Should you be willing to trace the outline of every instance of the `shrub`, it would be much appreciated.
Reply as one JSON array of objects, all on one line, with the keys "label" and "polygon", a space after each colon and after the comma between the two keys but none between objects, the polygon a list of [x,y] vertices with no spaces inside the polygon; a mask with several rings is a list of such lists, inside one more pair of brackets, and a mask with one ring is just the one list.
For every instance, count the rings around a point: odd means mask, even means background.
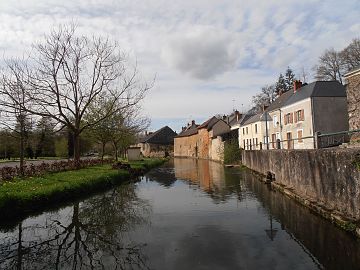
[{"label": "shrub", "polygon": [[[79,168],[74,160],[59,161],[47,162],[48,163],[43,162],[37,165],[31,164],[29,166],[25,165],[24,168],[24,176],[27,177],[39,176],[49,172],[52,173],[73,170],[103,164],[110,164],[114,161],[111,159],[103,159],[105,160],[97,159],[82,159],[79,163]],[[21,176],[20,169],[17,165],[16,167],[6,167],[0,168],[0,180],[8,181]]]},{"label": "shrub", "polygon": [[241,161],[241,150],[239,147],[238,140],[234,138],[230,140],[225,142],[224,149],[224,163],[226,164],[233,163],[237,163]]}]

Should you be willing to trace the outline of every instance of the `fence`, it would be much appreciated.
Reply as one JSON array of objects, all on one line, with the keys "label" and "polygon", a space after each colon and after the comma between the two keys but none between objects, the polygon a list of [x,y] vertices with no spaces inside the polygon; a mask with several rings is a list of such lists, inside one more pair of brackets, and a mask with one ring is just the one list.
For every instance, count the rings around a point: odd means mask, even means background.
[{"label": "fence", "polygon": [[274,141],[256,143],[251,141],[251,138],[244,146],[245,151],[246,150],[281,149],[309,149],[316,148],[314,149],[334,147],[349,142],[350,136],[354,134],[360,134],[360,129],[356,129],[358,130],[345,131],[330,133],[321,134],[320,132],[316,132],[315,135],[290,139],[282,140],[278,139]]}]

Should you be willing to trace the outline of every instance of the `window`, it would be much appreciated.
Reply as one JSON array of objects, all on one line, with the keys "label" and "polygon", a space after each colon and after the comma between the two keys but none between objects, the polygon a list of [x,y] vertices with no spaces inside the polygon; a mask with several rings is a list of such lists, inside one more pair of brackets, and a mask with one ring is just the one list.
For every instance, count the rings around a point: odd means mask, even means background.
[{"label": "window", "polygon": [[293,123],[293,113],[286,113],[288,114],[284,115],[284,124],[286,125],[290,123]]},{"label": "window", "polygon": [[257,124],[255,124],[255,134],[257,134]]},{"label": "window", "polygon": [[302,109],[303,110],[299,110],[295,112],[295,122],[304,121],[304,110]]},{"label": "window", "polygon": [[243,140],[243,149],[245,149],[246,145],[245,140]]},{"label": "window", "polygon": [[255,139],[256,147],[258,144],[258,138]]},{"label": "window", "polygon": [[246,134],[248,134],[248,127],[246,127]]},{"label": "window", "polygon": [[303,139],[303,130],[301,129],[302,130],[298,130],[297,133],[298,137],[297,135],[298,141],[300,143],[304,142],[303,141],[302,137]]},{"label": "window", "polygon": [[245,128],[243,128],[243,136],[245,133]]},{"label": "window", "polygon": [[278,124],[277,116],[275,114],[273,117],[273,125],[275,128]]}]

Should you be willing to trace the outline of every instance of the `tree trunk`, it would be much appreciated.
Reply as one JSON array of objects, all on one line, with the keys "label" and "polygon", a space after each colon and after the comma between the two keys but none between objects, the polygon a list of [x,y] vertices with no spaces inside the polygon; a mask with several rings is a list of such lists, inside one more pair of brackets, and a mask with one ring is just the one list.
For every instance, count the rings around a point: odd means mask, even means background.
[{"label": "tree trunk", "polygon": [[118,161],[118,148],[117,143],[113,142],[115,153],[115,161]]},{"label": "tree trunk", "polygon": [[80,134],[78,132],[74,132],[74,162],[76,163],[76,167],[79,168],[80,166]]},{"label": "tree trunk", "polygon": [[104,156],[105,148],[106,143],[102,142],[102,152],[101,159],[104,160]]},{"label": "tree trunk", "polygon": [[22,116],[20,116],[20,174],[22,178],[24,175],[24,151],[25,129],[24,124],[25,126],[24,120]]}]

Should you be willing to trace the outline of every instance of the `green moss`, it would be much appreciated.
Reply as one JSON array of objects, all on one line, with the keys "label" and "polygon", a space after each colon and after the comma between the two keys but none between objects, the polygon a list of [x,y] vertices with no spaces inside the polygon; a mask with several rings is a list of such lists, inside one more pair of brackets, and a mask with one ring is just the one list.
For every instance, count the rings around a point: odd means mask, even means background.
[{"label": "green moss", "polygon": [[[15,216],[36,211],[47,207],[52,204],[52,205],[66,202],[91,193],[107,189],[130,179],[130,173],[124,170],[113,170],[110,165],[101,165],[78,170],[49,174],[44,175],[40,177],[31,177],[23,179],[17,178],[10,182],[4,182],[0,187],[0,215],[8,217]],[[148,170],[162,164],[166,160],[156,159],[143,160],[145,161],[130,162],[131,167],[135,169],[143,169]]]}]

